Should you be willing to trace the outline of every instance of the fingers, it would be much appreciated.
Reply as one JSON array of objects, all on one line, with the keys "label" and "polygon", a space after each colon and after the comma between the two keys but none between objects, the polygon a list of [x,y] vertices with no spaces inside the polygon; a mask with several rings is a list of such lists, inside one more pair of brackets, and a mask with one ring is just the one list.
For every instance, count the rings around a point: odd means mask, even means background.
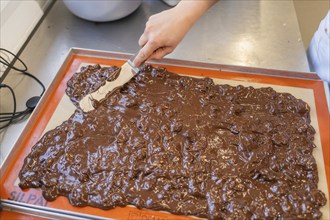
[{"label": "fingers", "polygon": [[142,63],[143,62],[148,59],[161,59],[165,56],[170,53],[174,50],[174,48],[168,47],[161,47],[152,52],[152,53],[149,57],[145,58],[145,56],[142,50],[142,54],[141,52],[142,48],[139,53],[133,62],[135,66],[140,66]]},{"label": "fingers", "polygon": [[170,53],[175,49],[171,47],[162,47],[160,48],[159,48],[155,51],[154,52],[149,58],[150,59],[161,59],[165,56]]},{"label": "fingers", "polygon": [[142,47],[147,43],[148,39],[147,34],[144,32],[141,36],[138,42],[139,46]]},{"label": "fingers", "polygon": [[159,49],[158,48],[157,44],[156,44],[152,41],[148,41],[142,48],[139,52],[137,56],[136,57],[133,62],[135,66],[139,66],[151,56],[155,50]]}]

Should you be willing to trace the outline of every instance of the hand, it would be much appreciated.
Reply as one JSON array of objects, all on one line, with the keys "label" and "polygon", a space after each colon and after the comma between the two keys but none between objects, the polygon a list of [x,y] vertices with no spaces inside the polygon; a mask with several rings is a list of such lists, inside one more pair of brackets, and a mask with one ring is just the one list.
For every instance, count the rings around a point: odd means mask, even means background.
[{"label": "hand", "polygon": [[151,16],[146,24],[146,27],[142,35],[139,40],[139,45],[142,47],[134,61],[135,66],[139,66],[144,61],[148,59],[160,59],[166,55],[172,52],[183,38],[188,31],[191,25],[189,21],[182,17],[178,14],[179,12],[178,8],[173,8]]},{"label": "hand", "polygon": [[142,63],[148,59],[160,59],[173,51],[184,37],[194,23],[208,8],[216,2],[216,0],[188,1],[183,0],[175,7],[171,9],[161,12],[150,17],[147,23],[144,32],[139,40],[139,45],[142,47],[137,56],[133,62],[136,66],[140,66]]}]

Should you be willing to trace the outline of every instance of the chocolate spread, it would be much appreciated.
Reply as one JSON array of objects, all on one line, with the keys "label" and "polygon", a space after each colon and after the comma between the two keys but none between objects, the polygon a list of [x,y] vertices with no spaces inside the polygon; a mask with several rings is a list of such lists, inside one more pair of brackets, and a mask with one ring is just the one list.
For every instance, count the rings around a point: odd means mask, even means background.
[{"label": "chocolate spread", "polygon": [[79,101],[85,96],[95,91],[106,83],[106,81],[111,81],[115,80],[118,76],[120,72],[120,68],[116,66],[102,67],[98,64],[94,65],[90,65],[82,67],[81,68],[80,72],[75,73],[68,82],[67,85],[66,93],[70,98],[73,103],[76,107],[79,107]]},{"label": "chocolate spread", "polygon": [[[190,215],[212,219],[320,219],[322,215],[320,208],[326,204],[325,194],[318,189],[318,173],[315,159],[312,154],[314,147],[313,141],[315,132],[310,124],[309,107],[306,103],[287,93],[278,93],[271,88],[256,89],[252,87],[216,85],[208,78],[200,79],[173,74],[160,67],[156,68],[147,65],[144,70],[123,86],[106,97],[95,110],[85,113],[79,109],[65,122],[47,133],[39,140],[25,160],[19,175],[21,188],[41,188],[44,196],[49,202],[61,195],[67,197],[73,206],[90,206],[109,209],[119,206],[123,207],[129,204],[142,208],[167,211],[175,214]],[[87,87],[79,87],[79,93],[72,83],[68,83],[68,93],[75,102],[77,94],[87,94],[91,89]],[[82,81],[78,85],[87,83]]]}]

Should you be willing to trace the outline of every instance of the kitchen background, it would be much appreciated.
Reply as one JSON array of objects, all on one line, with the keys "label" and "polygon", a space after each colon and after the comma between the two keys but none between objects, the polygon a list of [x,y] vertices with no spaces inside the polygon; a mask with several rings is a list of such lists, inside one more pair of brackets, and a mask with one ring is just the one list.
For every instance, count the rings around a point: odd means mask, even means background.
[{"label": "kitchen background", "polygon": [[[50,4],[52,0],[0,0],[1,10],[1,47],[5,48],[15,53],[21,48],[31,32],[41,18],[47,8]],[[306,49],[307,49],[311,39],[319,24],[326,14],[330,7],[330,0],[285,0],[293,2],[302,37],[302,40]]]}]

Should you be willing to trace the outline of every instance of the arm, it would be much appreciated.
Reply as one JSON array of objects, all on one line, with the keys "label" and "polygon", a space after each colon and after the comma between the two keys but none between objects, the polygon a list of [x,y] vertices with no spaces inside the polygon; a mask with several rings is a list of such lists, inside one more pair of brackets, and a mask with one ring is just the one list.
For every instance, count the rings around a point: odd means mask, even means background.
[{"label": "arm", "polygon": [[187,0],[181,0],[177,6],[173,8],[151,16],[146,24],[146,27],[142,35],[139,40],[139,45],[142,47],[134,61],[134,65],[138,66],[144,61],[148,59],[160,59],[173,51],[196,21],[218,0],[197,0],[193,1]]}]

